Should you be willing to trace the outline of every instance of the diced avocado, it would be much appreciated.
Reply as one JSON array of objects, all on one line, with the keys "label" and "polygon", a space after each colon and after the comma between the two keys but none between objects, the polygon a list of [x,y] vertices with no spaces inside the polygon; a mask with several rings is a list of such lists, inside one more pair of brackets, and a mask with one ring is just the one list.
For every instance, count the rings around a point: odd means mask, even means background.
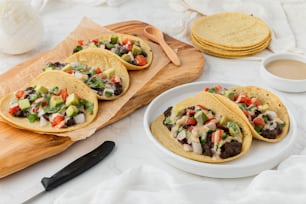
[{"label": "diced avocado", "polygon": [[54,70],[54,68],[49,66],[47,66],[43,68],[43,71],[47,71]]},{"label": "diced avocado", "polygon": [[138,47],[142,46],[140,44],[140,41],[134,41],[134,45],[138,46]]},{"label": "diced avocado", "polygon": [[75,116],[78,112],[78,108],[74,105],[70,105],[67,109],[66,111],[66,115],[69,117],[71,117]]},{"label": "diced avocado", "polygon": [[45,93],[43,94],[48,93],[48,89],[46,87],[39,85],[35,88],[36,91],[40,93]]},{"label": "diced avocado", "polygon": [[109,68],[111,69],[107,69],[103,72],[108,79],[112,77],[115,73],[115,69],[113,68]]},{"label": "diced avocado", "polygon": [[108,43],[105,44],[105,45],[107,49],[110,49],[115,47],[114,44]]},{"label": "diced avocado", "polygon": [[231,100],[234,100],[235,94],[232,90],[231,92],[227,93],[227,97]]},{"label": "diced avocado", "polygon": [[222,125],[226,125],[227,120],[226,116],[222,116],[219,123]]},{"label": "diced avocado", "polygon": [[30,101],[27,99],[21,99],[23,100],[19,100],[18,103],[21,110],[24,110],[30,107]]},{"label": "diced avocado", "polygon": [[229,131],[230,135],[234,136],[238,135],[237,136],[243,135],[242,134],[239,127],[237,123],[233,122],[229,122],[228,121],[227,126],[229,129]]},{"label": "diced avocado", "polygon": [[269,107],[268,104],[266,104],[258,106],[259,111],[261,111],[263,113],[267,111]]},{"label": "diced avocado", "polygon": [[73,93],[69,95],[66,100],[66,105],[79,105],[80,102],[79,101],[78,97]]},{"label": "diced avocado", "polygon": [[208,118],[204,112],[202,111],[198,111],[194,116],[194,117],[197,121],[198,123],[203,124]]},{"label": "diced avocado", "polygon": [[112,36],[111,39],[111,43],[113,44],[117,44],[118,40],[118,36],[114,35],[116,36]]},{"label": "diced avocado", "polygon": [[177,105],[173,106],[173,109],[172,110],[175,114],[177,116],[183,111],[184,111],[185,108],[181,106]]},{"label": "diced avocado", "polygon": [[52,95],[50,99],[50,107],[53,107],[51,108],[55,107],[64,103],[64,101],[61,96],[53,95]]},{"label": "diced avocado", "polygon": [[124,61],[129,62],[131,61],[131,59],[130,55],[126,54],[123,54],[121,57]]},{"label": "diced avocado", "polygon": [[72,70],[73,68],[71,64],[68,64],[65,66],[60,70],[65,71]]},{"label": "diced avocado", "polygon": [[132,53],[135,57],[135,55],[140,55],[142,53],[142,49],[138,46],[137,45],[133,45],[132,49]]}]

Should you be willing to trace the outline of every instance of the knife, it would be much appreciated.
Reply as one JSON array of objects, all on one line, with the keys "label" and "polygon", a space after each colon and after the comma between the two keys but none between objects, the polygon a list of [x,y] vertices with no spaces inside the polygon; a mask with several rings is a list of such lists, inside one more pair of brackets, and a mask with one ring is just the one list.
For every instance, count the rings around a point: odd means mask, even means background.
[{"label": "knife", "polygon": [[22,194],[18,196],[18,203],[28,203],[46,191],[50,191],[70,180],[84,172],[98,163],[106,157],[113,149],[116,144],[112,141],[105,141],[99,146],[95,149],[88,153],[82,156],[66,166],[62,169],[50,177],[45,177],[41,179],[41,184],[37,185],[32,188],[32,187]]}]

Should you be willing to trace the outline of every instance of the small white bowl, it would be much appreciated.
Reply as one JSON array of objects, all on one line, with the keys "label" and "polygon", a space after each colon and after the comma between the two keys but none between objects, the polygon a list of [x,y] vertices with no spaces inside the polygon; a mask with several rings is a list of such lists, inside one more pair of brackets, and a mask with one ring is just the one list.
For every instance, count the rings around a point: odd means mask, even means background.
[{"label": "small white bowl", "polygon": [[260,74],[264,81],[271,87],[281,91],[298,93],[299,92],[305,92],[306,90],[306,79],[298,80],[285,78],[277,76],[268,71],[266,67],[267,64],[273,61],[279,60],[283,60],[285,59],[299,61],[305,63],[306,63],[306,57],[297,54],[289,53],[280,53],[278,54],[273,54],[262,60],[260,70]]}]

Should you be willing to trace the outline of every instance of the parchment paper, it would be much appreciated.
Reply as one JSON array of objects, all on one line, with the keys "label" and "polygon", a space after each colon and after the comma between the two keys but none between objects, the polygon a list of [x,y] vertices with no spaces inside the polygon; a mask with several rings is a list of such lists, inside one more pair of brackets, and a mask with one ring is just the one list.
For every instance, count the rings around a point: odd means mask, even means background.
[{"label": "parchment paper", "polygon": [[[73,53],[72,51],[76,44],[77,40],[83,39],[84,40],[96,38],[104,34],[110,33],[113,31],[106,29],[106,28],[95,23],[87,18],[83,18],[77,28],[62,42],[53,49],[32,58],[23,63],[11,68],[0,76],[0,98],[7,93],[17,90],[35,78],[42,70],[46,63],[51,62],[62,61]],[[135,94],[139,90],[157,74],[165,65],[169,63],[169,60],[158,45],[147,41],[151,47],[153,52],[153,61],[150,67],[146,69],[138,71],[129,71],[130,79],[130,86],[127,92],[121,97],[113,101],[99,101],[99,110],[96,118],[94,122],[84,128],[70,132],[54,134],[60,136],[69,136],[74,141],[84,139],[92,135],[99,129],[105,126],[107,123]]]}]

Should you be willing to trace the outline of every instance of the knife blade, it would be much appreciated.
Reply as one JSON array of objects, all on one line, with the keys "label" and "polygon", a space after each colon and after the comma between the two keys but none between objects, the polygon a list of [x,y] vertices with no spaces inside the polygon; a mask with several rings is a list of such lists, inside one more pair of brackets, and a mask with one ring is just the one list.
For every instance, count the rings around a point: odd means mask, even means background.
[{"label": "knife blade", "polygon": [[43,193],[54,189],[70,180],[84,172],[92,167],[98,163],[106,157],[113,149],[116,144],[112,141],[105,141],[99,146],[90,152],[80,157],[66,166],[62,169],[50,177],[45,177],[41,179],[41,183],[37,183],[40,185],[35,185],[29,189],[26,190],[22,195],[18,195],[18,201],[15,203],[28,203],[36,198]]}]

